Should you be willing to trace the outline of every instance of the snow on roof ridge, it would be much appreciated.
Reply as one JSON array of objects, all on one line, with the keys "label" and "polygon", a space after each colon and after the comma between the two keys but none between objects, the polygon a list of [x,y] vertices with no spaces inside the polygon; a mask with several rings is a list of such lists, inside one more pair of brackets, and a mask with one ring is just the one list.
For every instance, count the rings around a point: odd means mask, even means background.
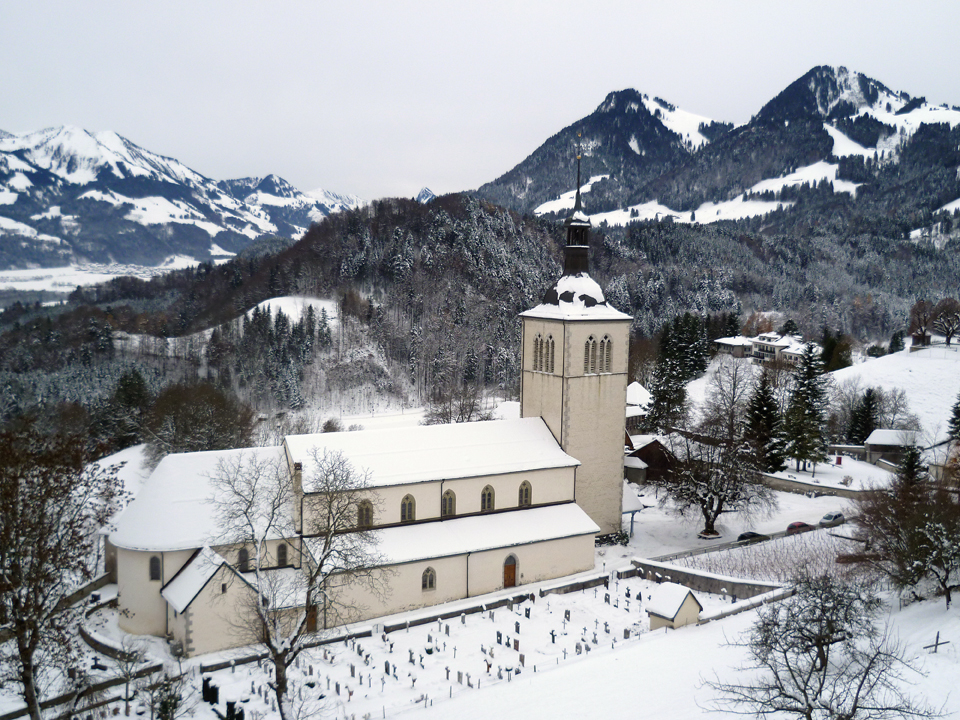
[{"label": "snow on roof ridge", "polygon": [[229,566],[226,560],[208,546],[204,546],[195,554],[161,590],[161,594],[168,603],[178,612],[183,612],[206,584],[220,568],[225,565]]}]

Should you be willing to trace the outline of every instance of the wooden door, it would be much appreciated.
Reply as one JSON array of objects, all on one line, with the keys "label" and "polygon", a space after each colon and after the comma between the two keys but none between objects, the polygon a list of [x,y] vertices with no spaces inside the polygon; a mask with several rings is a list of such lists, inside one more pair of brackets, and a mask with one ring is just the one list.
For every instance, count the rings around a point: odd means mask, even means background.
[{"label": "wooden door", "polygon": [[507,559],[504,565],[504,588],[516,587],[516,561],[512,556]]}]

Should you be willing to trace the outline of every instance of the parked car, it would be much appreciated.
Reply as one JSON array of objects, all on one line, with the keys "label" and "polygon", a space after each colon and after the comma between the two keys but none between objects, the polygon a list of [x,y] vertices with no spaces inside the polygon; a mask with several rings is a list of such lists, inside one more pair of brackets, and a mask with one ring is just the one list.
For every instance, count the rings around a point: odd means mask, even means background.
[{"label": "parked car", "polygon": [[838,511],[826,513],[819,522],[819,526],[824,527],[834,527],[843,524],[845,520],[844,514]]},{"label": "parked car", "polygon": [[813,526],[801,521],[791,523],[786,530],[786,535],[791,535],[810,531],[815,529]]},{"label": "parked car", "polygon": [[768,535],[761,534],[753,531],[747,531],[739,535],[736,542],[745,543],[752,543],[771,539]]}]

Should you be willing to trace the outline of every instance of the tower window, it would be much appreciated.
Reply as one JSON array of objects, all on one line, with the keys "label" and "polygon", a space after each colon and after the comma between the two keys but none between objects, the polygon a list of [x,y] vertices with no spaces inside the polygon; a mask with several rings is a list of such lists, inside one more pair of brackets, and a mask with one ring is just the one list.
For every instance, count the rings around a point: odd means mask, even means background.
[{"label": "tower window", "polygon": [[541,334],[538,333],[535,337],[533,343],[533,371],[543,371],[543,340]]},{"label": "tower window", "polygon": [[413,522],[415,519],[415,500],[412,495],[406,495],[401,502],[401,522]]},{"label": "tower window", "polygon": [[441,517],[451,517],[456,515],[456,498],[455,493],[451,490],[446,490],[443,494],[441,500]]},{"label": "tower window", "polygon": [[607,373],[611,372],[612,362],[611,363],[612,349],[612,339],[606,334],[600,342],[599,351],[599,355],[598,372],[603,372]]},{"label": "tower window", "polygon": [[287,544],[281,541],[277,548],[277,563],[278,567],[286,567],[288,563],[288,559]]},{"label": "tower window", "polygon": [[519,487],[518,500],[518,505],[521,507],[526,507],[531,505],[532,488],[528,481],[523,481]]},{"label": "tower window", "polygon": [[555,344],[552,335],[549,335],[546,340],[546,363],[545,372],[550,373],[554,373],[554,358]]},{"label": "tower window", "polygon": [[598,353],[597,342],[592,334],[587,340],[584,347],[584,374],[596,374],[598,371]]},{"label": "tower window", "polygon": [[430,567],[423,571],[421,585],[423,591],[431,590],[435,590],[436,586],[436,573],[434,569]]},{"label": "tower window", "polygon": [[238,552],[238,558],[237,562],[239,571],[242,572],[247,572],[249,569],[249,551],[245,548],[241,548]]},{"label": "tower window", "polygon": [[494,510],[495,495],[492,486],[486,485],[481,492],[481,512],[486,512]]}]

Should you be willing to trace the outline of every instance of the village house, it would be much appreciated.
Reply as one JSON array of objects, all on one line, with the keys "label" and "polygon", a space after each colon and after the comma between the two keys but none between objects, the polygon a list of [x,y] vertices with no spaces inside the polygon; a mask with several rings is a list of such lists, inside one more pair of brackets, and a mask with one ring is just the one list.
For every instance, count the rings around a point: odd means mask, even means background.
[{"label": "village house", "polygon": [[781,362],[793,366],[797,365],[800,361],[806,344],[800,335],[781,335],[777,333],[762,333],[753,338],[749,338],[741,336],[721,338],[714,341],[714,347],[718,353],[727,354],[737,357],[747,357],[759,364]]},{"label": "village house", "polygon": [[[520,419],[401,429],[287,436],[280,446],[169,455],[161,461],[136,498],[118,519],[107,543],[118,586],[121,629],[130,633],[170,637],[190,656],[251,643],[240,616],[261,582],[289,590],[273,610],[305,613],[308,631],[328,626],[327,606],[351,607],[349,621],[355,622],[592,569],[595,535],[620,531],[623,472],[623,438],[630,317],[607,305],[600,287],[588,274],[589,219],[581,210],[579,192],[573,216],[568,220],[563,274],[537,307],[522,313]],[[342,456],[365,482],[349,494],[354,528],[374,533],[377,565],[387,580],[386,592],[372,592],[346,578],[308,608],[296,581],[320,553],[304,501],[310,499],[319,457]],[[289,483],[294,500],[281,507],[288,520],[266,537],[259,558],[253,545],[231,535],[222,495],[224,474],[253,467],[272,468],[271,483]]]},{"label": "village house", "polygon": [[876,464],[882,460],[894,465],[898,464],[906,447],[916,445],[920,434],[915,431],[890,429],[875,429],[866,439],[864,443],[865,458],[868,463]]}]

